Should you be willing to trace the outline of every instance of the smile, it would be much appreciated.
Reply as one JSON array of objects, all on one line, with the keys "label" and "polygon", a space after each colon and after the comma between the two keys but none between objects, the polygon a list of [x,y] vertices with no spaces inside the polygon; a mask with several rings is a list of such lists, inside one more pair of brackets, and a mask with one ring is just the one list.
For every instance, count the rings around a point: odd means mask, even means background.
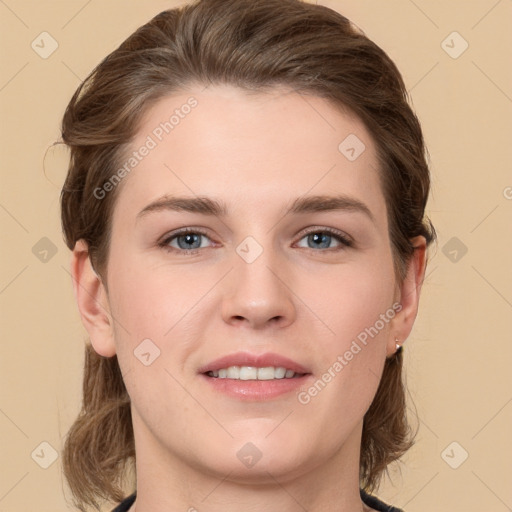
[{"label": "smile", "polygon": [[275,367],[271,366],[267,367],[241,366],[231,366],[226,368],[221,368],[217,370],[213,370],[206,373],[209,377],[212,377],[221,379],[248,380],[266,380],[298,378],[304,374],[294,372],[293,370],[282,367]]}]

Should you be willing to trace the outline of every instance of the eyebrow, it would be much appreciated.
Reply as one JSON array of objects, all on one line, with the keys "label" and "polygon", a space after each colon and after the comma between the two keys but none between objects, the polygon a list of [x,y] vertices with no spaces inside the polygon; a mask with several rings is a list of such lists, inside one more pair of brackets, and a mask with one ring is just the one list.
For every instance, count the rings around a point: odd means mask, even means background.
[{"label": "eyebrow", "polygon": [[[202,196],[190,197],[184,197],[170,196],[166,195],[143,208],[137,215],[137,219],[141,218],[152,212],[167,211],[182,211],[213,216],[223,217],[227,216],[228,208],[224,202]],[[314,196],[299,197],[292,202],[290,207],[286,210],[285,215],[290,214],[300,214],[331,211],[348,211],[362,213],[375,223],[375,219],[371,211],[368,206],[358,199],[344,195],[329,196],[331,195],[316,195]]]}]

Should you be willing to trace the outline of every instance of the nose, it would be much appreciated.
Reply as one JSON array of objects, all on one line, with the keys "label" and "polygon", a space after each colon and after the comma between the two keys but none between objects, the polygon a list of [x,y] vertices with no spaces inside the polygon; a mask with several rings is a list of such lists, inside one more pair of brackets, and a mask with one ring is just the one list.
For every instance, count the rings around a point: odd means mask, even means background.
[{"label": "nose", "polygon": [[237,254],[234,255],[234,268],[228,275],[224,285],[222,307],[222,317],[225,322],[232,325],[245,325],[254,329],[281,328],[288,326],[295,321],[296,309],[291,283],[291,272],[285,268],[283,262],[269,249],[265,249],[255,261],[247,262]]}]

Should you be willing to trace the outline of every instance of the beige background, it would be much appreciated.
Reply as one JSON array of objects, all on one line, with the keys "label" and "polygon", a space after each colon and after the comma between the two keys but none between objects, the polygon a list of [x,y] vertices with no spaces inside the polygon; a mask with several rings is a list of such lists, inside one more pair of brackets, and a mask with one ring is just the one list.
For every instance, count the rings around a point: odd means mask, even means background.
[{"label": "beige background", "polygon": [[[347,15],[393,58],[403,74],[423,126],[432,161],[433,193],[427,209],[439,233],[439,243],[429,267],[416,326],[406,345],[407,380],[420,425],[417,443],[380,491],[380,497],[410,512],[503,512],[512,509],[512,389],[511,354],[512,273],[511,269],[512,147],[512,2],[508,0],[391,0],[325,0],[321,2]],[[68,269],[69,253],[61,239],[58,196],[66,171],[66,153],[62,150],[48,150],[43,173],[43,158],[49,145],[59,137],[59,125],[65,106],[81,80],[132,31],[155,14],[178,3],[170,1],[82,0],[50,1],[0,0],[1,61],[0,97],[2,162],[1,166],[0,223],[2,242],[0,281],[1,344],[0,430],[2,450],[0,460],[0,512],[72,510],[65,502],[60,457],[45,470],[39,465],[51,462],[52,449],[61,450],[63,437],[79,409],[84,332],[74,301]],[[58,49],[45,60],[30,45],[45,30],[58,42]],[[41,238],[48,237],[57,252],[41,252],[50,245]],[[462,49],[466,40],[469,46],[458,58],[451,57]]]}]

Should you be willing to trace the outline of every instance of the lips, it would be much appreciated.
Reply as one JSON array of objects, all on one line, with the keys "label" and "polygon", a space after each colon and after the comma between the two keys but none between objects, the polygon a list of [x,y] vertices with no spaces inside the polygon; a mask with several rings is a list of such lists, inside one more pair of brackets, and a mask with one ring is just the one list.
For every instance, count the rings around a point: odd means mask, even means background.
[{"label": "lips", "polygon": [[[198,369],[199,376],[209,389],[213,391],[212,399],[217,399],[220,395],[239,401],[266,402],[274,400],[290,399],[299,388],[306,385],[314,378],[309,368],[293,360],[275,353],[253,354],[246,352],[239,352],[214,360]],[[280,379],[284,370],[285,377]],[[290,378],[285,378],[288,373]]]},{"label": "lips", "polygon": [[311,373],[309,369],[293,360],[275,353],[253,354],[246,352],[240,352],[219,358],[198,369],[198,373],[209,374],[209,372],[218,372],[219,370],[235,366],[240,367],[246,367],[265,368],[272,367],[277,368],[281,367],[294,372],[295,374],[302,375]]}]

